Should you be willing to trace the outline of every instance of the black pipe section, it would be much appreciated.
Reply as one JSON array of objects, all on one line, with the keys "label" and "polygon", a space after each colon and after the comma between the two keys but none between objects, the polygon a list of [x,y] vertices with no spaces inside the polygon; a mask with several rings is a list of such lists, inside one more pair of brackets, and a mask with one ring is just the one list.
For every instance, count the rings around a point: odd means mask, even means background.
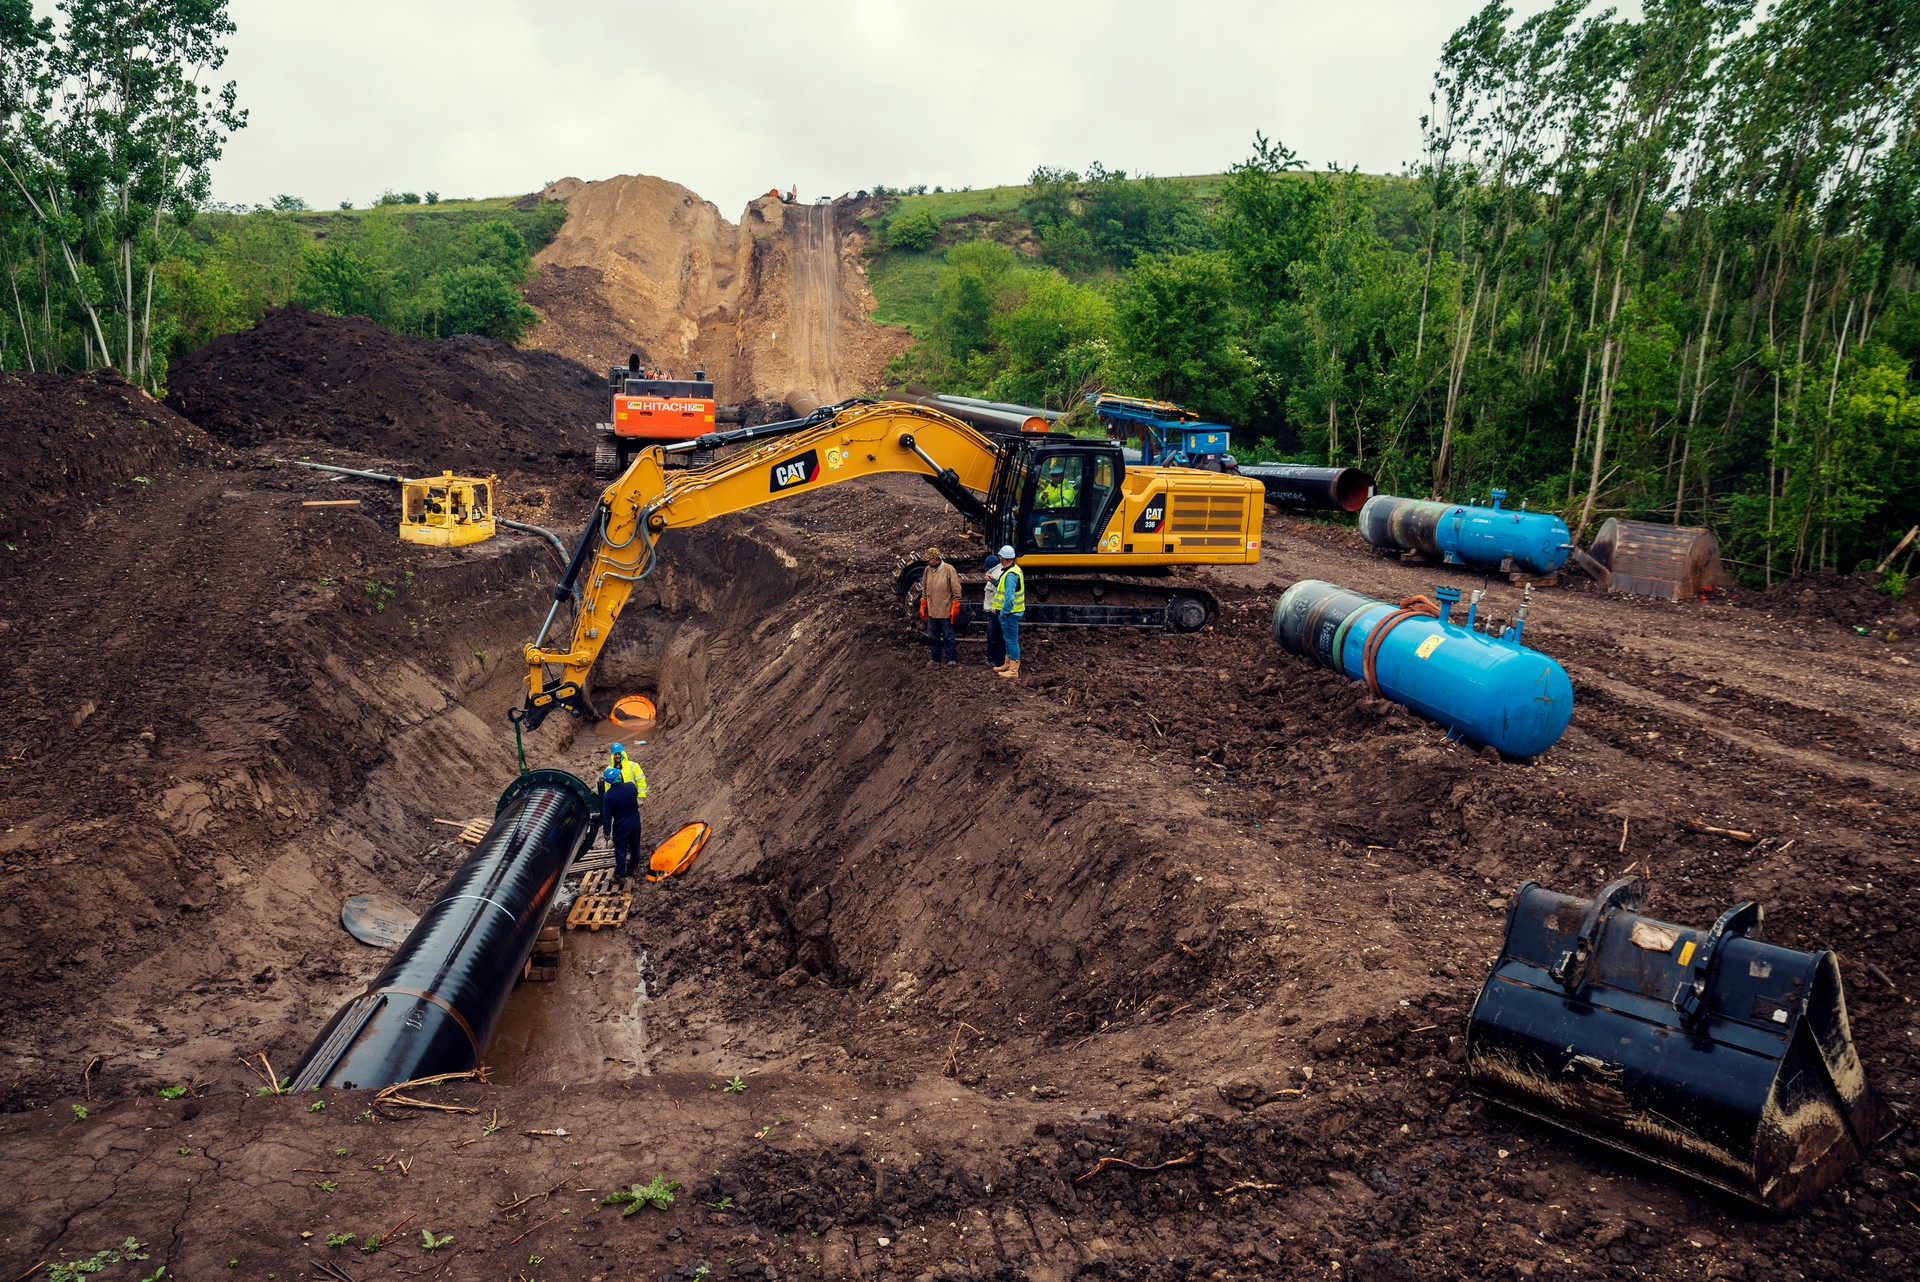
[{"label": "black pipe section", "polygon": [[499,1015],[531,951],[565,871],[590,838],[596,805],[593,790],[571,773],[543,768],[520,776],[500,796],[494,822],[474,854],[449,879],[434,902],[366,990],[343,1006],[321,1031],[292,1075],[291,1089],[375,1089],[428,1076],[471,1069],[479,1063]]},{"label": "black pipe section", "polygon": [[770,437],[789,434],[830,421],[839,413],[854,406],[873,403],[868,398],[852,398],[837,404],[819,407],[799,418],[775,421],[723,431],[710,432],[688,441],[674,443],[665,447],[666,454],[714,449]]},{"label": "black pipe section", "polygon": [[1280,506],[1319,510],[1359,511],[1373,493],[1374,485],[1370,475],[1358,469],[1347,467],[1324,467],[1276,463],[1240,465],[1239,474],[1262,481],[1267,493],[1267,502]]}]

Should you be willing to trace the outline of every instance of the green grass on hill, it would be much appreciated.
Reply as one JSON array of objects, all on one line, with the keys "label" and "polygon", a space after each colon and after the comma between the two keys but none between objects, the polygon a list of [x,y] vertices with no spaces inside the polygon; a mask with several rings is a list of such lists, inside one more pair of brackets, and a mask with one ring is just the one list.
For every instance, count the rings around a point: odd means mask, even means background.
[{"label": "green grass on hill", "polygon": [[942,251],[911,252],[897,250],[883,253],[869,260],[867,267],[869,282],[878,304],[871,318],[877,323],[904,326],[918,338],[926,335],[936,315],[935,294],[943,256]]}]

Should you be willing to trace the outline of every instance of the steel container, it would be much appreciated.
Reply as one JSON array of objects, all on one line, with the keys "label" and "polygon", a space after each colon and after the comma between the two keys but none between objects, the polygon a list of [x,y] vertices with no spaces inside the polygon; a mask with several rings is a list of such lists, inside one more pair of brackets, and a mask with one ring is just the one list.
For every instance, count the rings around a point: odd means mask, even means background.
[{"label": "steel container", "polygon": [[1376,494],[1360,509],[1359,528],[1363,538],[1374,547],[1414,552],[1450,563],[1544,575],[1554,573],[1566,562],[1572,542],[1566,523],[1555,514],[1502,508],[1505,490],[1494,490],[1490,507],[1453,504]]},{"label": "steel container", "polygon": [[1749,938],[1762,919],[1758,904],[1737,904],[1704,932],[1639,915],[1646,883],[1634,876],[1613,883],[1590,901],[1523,884],[1513,897],[1498,958],[1472,1009],[1466,1046],[1470,1088],[1485,1098],[1782,1212],[1799,1208],[1816,1197],[1884,1135],[1889,1120],[1854,1047],[1835,953],[1797,951]]},{"label": "steel container", "polygon": [[[1453,620],[1451,610],[1461,595],[1456,588],[1438,588],[1441,617],[1409,617],[1396,624],[1383,637],[1374,662],[1379,692],[1473,743],[1491,746],[1507,757],[1529,758],[1551,747],[1567,727],[1572,713],[1572,685],[1557,661],[1519,643],[1526,606],[1513,626],[1496,636],[1474,629],[1477,604],[1462,623]],[[1365,654],[1371,635],[1399,607],[1320,580],[1304,580],[1287,589],[1276,605],[1271,626],[1275,640],[1288,651],[1360,682],[1366,679]]]}]

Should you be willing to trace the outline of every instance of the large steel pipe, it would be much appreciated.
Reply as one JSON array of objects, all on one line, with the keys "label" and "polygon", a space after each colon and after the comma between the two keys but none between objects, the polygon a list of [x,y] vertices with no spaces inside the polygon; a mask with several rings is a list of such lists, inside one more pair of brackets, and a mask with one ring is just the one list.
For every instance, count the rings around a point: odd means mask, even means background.
[{"label": "large steel pipe", "polygon": [[1543,576],[1557,571],[1566,561],[1571,547],[1570,533],[1563,519],[1550,513],[1507,510],[1500,506],[1506,491],[1494,489],[1492,507],[1462,505],[1381,495],[1370,498],[1360,510],[1359,528],[1363,538],[1377,548],[1412,551],[1447,562],[1501,570],[1509,561],[1513,569]]},{"label": "large steel pipe", "polygon": [[1261,481],[1266,490],[1267,502],[1278,506],[1351,512],[1359,511],[1373,493],[1373,482],[1370,475],[1358,469],[1346,467],[1328,467],[1275,463],[1241,464],[1238,473]]},{"label": "large steel pipe", "polygon": [[523,774],[501,794],[493,824],[473,855],[458,869],[379,975],[324,1027],[293,1074],[292,1088],[378,1088],[427,1076],[470,1069],[479,1063],[497,1019],[527,959],[565,872],[590,836],[596,797],[587,785],[568,772],[546,769]]},{"label": "large steel pipe", "polygon": [[[1455,588],[1439,588],[1439,616],[1408,615],[1397,606],[1322,581],[1305,579],[1289,588],[1276,605],[1271,626],[1274,639],[1288,651],[1357,681],[1367,681],[1370,667],[1380,693],[1474,743],[1491,746],[1507,757],[1528,758],[1548,749],[1566,729],[1572,713],[1572,688],[1565,670],[1554,660],[1519,643],[1525,615],[1497,637],[1474,629],[1477,605],[1460,624],[1449,617],[1461,594]],[[1376,643],[1375,632],[1387,628]]]},{"label": "large steel pipe", "polygon": [[1065,417],[1064,412],[1053,411],[1042,408],[950,394],[937,394],[936,399],[944,403],[1015,414],[1024,417],[1039,417],[1051,424]]},{"label": "large steel pipe", "polygon": [[884,399],[931,408],[989,433],[1011,434],[1048,431],[1048,420],[1036,413],[992,409],[957,403],[932,394],[921,394],[913,389],[887,394]]}]

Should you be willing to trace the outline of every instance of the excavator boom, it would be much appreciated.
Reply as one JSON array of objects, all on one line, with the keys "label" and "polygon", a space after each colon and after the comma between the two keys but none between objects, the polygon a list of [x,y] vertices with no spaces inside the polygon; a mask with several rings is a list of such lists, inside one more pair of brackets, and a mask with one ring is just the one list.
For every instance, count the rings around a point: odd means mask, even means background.
[{"label": "excavator boom", "polygon": [[[513,719],[534,726],[558,706],[592,718],[586,679],[637,583],[653,571],[660,534],[850,480],[888,473],[921,474],[990,542],[1017,546],[1023,564],[1039,572],[1116,570],[1153,573],[1169,566],[1257,561],[1262,503],[1258,482],[1185,469],[1127,468],[1117,445],[1033,434],[1017,441],[999,441],[935,409],[898,403],[849,402],[801,420],[644,450],[606,490],[568,566],[540,634],[525,649],[528,697]],[[1167,628],[1192,631],[1212,616],[1203,589],[1160,592]],[[743,447],[703,468],[667,468],[667,452],[704,447],[703,442]],[[1047,617],[1045,601],[1034,603],[1040,622],[1097,622],[1152,626],[1138,608],[1123,614],[1101,605],[1086,619]],[[546,645],[562,603],[577,596],[573,627],[564,649]],[[1106,589],[1083,575],[1075,584],[1093,583],[1096,602]]]}]

